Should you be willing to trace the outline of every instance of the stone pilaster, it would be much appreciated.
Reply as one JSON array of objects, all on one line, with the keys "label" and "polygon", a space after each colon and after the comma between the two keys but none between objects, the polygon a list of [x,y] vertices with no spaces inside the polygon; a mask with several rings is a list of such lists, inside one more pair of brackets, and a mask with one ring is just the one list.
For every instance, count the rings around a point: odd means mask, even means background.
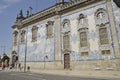
[{"label": "stone pilaster", "polygon": [[111,2],[111,0],[106,0],[107,4],[106,2],[107,5],[109,17],[110,21],[110,25],[112,33],[113,43],[115,55],[116,58],[120,58],[119,46],[118,41],[116,30],[114,18],[112,7]]},{"label": "stone pilaster", "polygon": [[54,17],[55,19],[55,24],[54,22],[55,29],[54,33],[55,31],[55,60],[57,61],[61,61],[61,55],[62,57],[61,52],[61,39],[60,34],[61,36],[60,25],[60,16],[58,15]]}]

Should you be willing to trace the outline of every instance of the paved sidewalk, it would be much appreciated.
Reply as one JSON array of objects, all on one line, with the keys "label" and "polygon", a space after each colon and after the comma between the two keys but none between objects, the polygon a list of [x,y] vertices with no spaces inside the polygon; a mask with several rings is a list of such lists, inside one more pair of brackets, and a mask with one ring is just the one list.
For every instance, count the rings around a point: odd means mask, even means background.
[{"label": "paved sidewalk", "polygon": [[[120,71],[108,71],[110,70],[106,71],[108,70],[104,71],[97,70],[95,71],[84,71],[70,70],[31,70],[30,73],[40,73],[41,74],[42,73],[47,74],[60,75],[69,76],[82,77],[95,78],[116,78],[120,80]],[[7,70],[9,71],[22,72],[24,72],[16,69],[11,69],[13,70]]]},{"label": "paved sidewalk", "polygon": [[65,70],[35,70],[30,72],[35,73],[43,73],[48,74],[61,75],[70,76],[83,77],[91,77],[94,78],[92,77],[97,78],[119,78],[120,80],[120,71],[79,71]]}]

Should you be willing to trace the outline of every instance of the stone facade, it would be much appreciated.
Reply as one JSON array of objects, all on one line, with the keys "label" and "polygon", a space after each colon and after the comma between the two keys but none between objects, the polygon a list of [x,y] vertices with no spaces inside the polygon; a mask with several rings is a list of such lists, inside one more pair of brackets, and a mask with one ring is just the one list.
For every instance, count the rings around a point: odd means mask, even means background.
[{"label": "stone facade", "polygon": [[[13,26],[14,31],[13,34],[13,43],[12,50],[16,52],[19,59],[18,62],[22,64],[23,68],[25,66],[24,63],[26,60],[26,65],[31,67],[31,69],[60,69],[87,70],[91,70],[100,69],[104,70],[108,69],[113,70],[119,70],[120,68],[120,37],[120,10],[113,1],[114,0],[76,0],[72,2],[62,2],[65,0],[61,0],[61,2],[45,10],[35,14],[25,17],[24,18],[21,12],[19,17],[18,15],[16,22]],[[36,40],[34,41],[31,39],[35,38],[32,31],[34,26],[36,27]],[[101,34],[103,33],[99,31],[103,29],[108,33]],[[105,40],[100,39],[102,34]],[[80,37],[84,34],[87,37]],[[26,35],[21,34],[24,30],[25,34]],[[21,37],[25,37],[23,38],[25,39],[22,38],[22,44],[21,41]],[[66,40],[63,39],[65,38]],[[16,44],[14,43],[17,42]]]}]

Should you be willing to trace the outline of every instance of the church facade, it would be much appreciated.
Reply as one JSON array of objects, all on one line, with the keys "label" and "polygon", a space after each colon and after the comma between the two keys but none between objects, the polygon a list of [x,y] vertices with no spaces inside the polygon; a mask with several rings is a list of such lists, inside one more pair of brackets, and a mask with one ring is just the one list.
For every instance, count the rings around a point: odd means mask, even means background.
[{"label": "church facade", "polygon": [[12,55],[18,57],[18,62],[24,67],[30,66],[30,69],[38,69],[36,70],[43,69],[62,69],[83,70],[94,70],[98,69],[105,70],[109,69],[112,70],[119,70],[120,68],[120,14],[120,10],[114,2],[113,0],[75,0],[71,2],[64,2],[64,0],[60,0],[60,2],[53,6],[35,14],[31,15],[28,14],[26,17],[23,17],[22,12],[21,10],[19,17],[18,15],[16,21],[12,27],[13,29],[12,52],[13,50]]}]

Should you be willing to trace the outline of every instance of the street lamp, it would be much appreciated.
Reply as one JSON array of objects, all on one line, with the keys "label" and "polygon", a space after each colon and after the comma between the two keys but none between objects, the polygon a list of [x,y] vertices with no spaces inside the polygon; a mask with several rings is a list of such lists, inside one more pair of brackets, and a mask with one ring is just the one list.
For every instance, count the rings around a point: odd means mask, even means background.
[{"label": "street lamp", "polygon": [[24,67],[24,72],[26,72],[26,61],[27,49],[27,32],[28,28],[27,26],[26,32],[26,36],[25,49],[25,54]]},{"label": "street lamp", "polygon": [[44,70],[45,68],[46,59],[48,59],[48,56],[44,56]]}]

